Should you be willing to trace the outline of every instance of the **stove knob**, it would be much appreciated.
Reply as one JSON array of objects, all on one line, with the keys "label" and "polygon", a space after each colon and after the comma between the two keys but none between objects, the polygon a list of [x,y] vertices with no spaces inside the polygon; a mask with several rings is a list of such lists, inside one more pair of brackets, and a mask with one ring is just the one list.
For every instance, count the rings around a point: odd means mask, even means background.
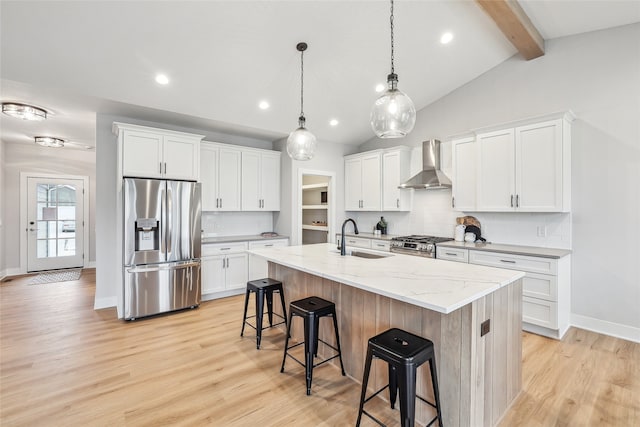
[{"label": "stove knob", "polygon": [[426,247],[427,251],[432,252],[434,251],[434,245],[432,244],[427,244]]}]

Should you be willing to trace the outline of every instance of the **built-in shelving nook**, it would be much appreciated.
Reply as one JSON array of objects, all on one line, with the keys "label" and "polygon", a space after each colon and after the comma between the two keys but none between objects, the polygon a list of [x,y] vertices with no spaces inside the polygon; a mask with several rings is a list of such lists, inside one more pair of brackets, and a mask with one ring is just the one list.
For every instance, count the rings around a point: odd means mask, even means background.
[{"label": "built-in shelving nook", "polygon": [[330,202],[329,191],[330,177],[322,175],[310,175],[306,174],[302,176],[302,236],[302,244],[307,244],[324,243],[329,242],[329,222]]}]

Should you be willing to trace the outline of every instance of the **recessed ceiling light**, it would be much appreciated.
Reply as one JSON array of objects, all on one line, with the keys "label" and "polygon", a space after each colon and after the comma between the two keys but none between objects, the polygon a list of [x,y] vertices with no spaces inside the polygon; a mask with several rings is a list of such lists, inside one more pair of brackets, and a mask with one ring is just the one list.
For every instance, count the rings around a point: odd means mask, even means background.
[{"label": "recessed ceiling light", "polygon": [[162,74],[158,74],[155,79],[158,84],[165,85],[169,83],[169,79],[166,75]]},{"label": "recessed ceiling light", "polygon": [[36,121],[44,121],[47,117],[47,112],[43,109],[33,106],[24,104],[14,103],[2,103],[2,112],[7,115],[25,120]]},{"label": "recessed ceiling light", "polygon": [[60,148],[64,146],[64,140],[59,138],[44,136],[38,136],[34,137],[34,142],[39,145],[47,147]]},{"label": "recessed ceiling light", "polygon": [[260,101],[259,106],[260,109],[265,110],[269,108],[270,106],[270,104],[266,101]]},{"label": "recessed ceiling light", "polygon": [[333,126],[337,126],[339,123],[340,122],[336,119],[331,119],[329,122],[330,125]]},{"label": "recessed ceiling light", "polygon": [[377,84],[375,88],[375,91],[379,93],[385,90],[387,86],[381,83],[379,84]]},{"label": "recessed ceiling light", "polygon": [[441,36],[440,41],[443,44],[447,44],[452,41],[453,37],[453,34],[450,32],[446,32]]}]

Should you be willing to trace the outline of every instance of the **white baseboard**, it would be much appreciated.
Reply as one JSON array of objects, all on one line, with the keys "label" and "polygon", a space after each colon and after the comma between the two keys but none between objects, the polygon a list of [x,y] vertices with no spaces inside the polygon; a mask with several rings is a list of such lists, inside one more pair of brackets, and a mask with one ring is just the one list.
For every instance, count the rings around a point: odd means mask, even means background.
[{"label": "white baseboard", "polygon": [[90,262],[82,268],[96,268],[96,262],[94,261],[92,261]]},{"label": "white baseboard", "polygon": [[640,328],[630,326],[611,322],[571,313],[571,322],[572,326],[615,337],[635,342],[640,343]]},{"label": "white baseboard", "polygon": [[4,279],[6,276],[7,278],[6,270],[0,270],[0,281]]},{"label": "white baseboard", "polygon": [[100,298],[96,298],[94,304],[94,310],[102,309],[107,308],[116,307],[117,303],[117,298],[118,297],[114,296],[112,297]]},{"label": "white baseboard", "polygon": [[26,271],[22,271],[20,267],[17,267],[13,268],[9,268],[5,270],[6,277],[10,276],[14,276],[26,274],[28,273]]}]

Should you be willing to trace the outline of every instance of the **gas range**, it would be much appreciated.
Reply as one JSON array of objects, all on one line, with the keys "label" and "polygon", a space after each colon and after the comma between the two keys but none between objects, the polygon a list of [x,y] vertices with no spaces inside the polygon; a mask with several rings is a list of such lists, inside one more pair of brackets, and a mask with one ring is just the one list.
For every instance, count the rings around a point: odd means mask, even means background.
[{"label": "gas range", "polygon": [[390,251],[392,252],[426,257],[435,258],[436,254],[436,244],[439,243],[452,240],[451,238],[419,235],[411,235],[409,236],[395,237],[391,239],[390,246]]}]

